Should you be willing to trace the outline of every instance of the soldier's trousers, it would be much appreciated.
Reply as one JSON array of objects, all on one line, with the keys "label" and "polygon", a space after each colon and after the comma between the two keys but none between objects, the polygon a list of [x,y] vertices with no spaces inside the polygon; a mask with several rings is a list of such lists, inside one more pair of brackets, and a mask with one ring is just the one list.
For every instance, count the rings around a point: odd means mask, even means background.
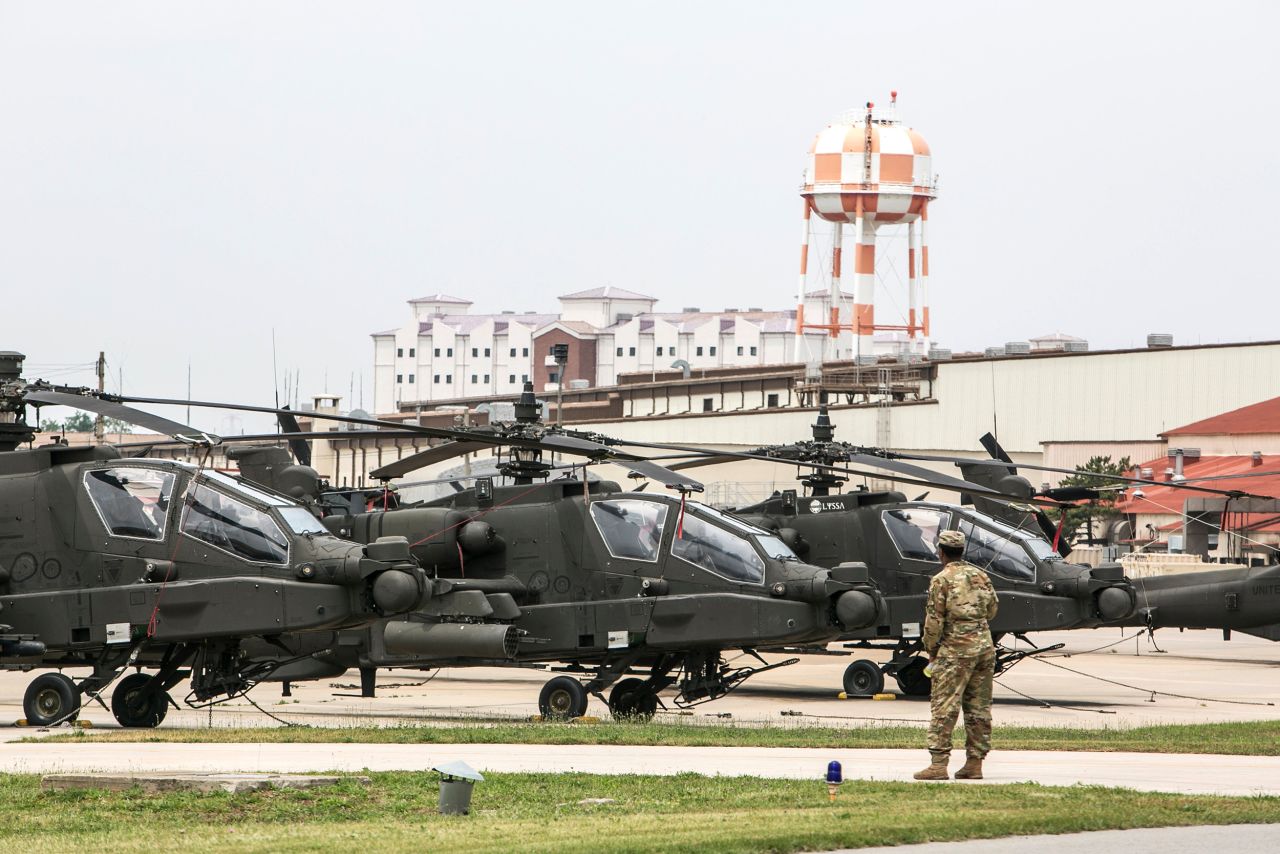
[{"label": "soldier's trousers", "polygon": [[991,651],[972,657],[960,657],[949,655],[944,649],[933,661],[931,682],[931,718],[928,735],[928,749],[933,755],[950,754],[952,743],[952,735],[959,711],[963,710],[966,735],[966,756],[981,759],[989,753],[992,724],[991,711],[995,653]]}]

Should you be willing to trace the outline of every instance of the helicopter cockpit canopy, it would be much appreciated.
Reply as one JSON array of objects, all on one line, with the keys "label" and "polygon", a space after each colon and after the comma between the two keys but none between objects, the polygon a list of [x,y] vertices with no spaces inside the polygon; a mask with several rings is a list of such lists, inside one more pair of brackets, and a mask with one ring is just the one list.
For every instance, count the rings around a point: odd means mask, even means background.
[{"label": "helicopter cockpit canopy", "polygon": [[967,508],[911,507],[890,509],[882,511],[882,520],[889,535],[903,558],[937,563],[936,551],[939,532],[950,527],[952,515],[959,517],[955,527],[966,535],[965,561],[1013,580],[1035,581],[1037,565],[1041,562],[1061,561],[1062,557],[1045,539],[985,514]]},{"label": "helicopter cockpit canopy", "polygon": [[777,560],[798,560],[794,552],[775,535],[697,502],[686,502],[682,510],[671,505],[665,497],[638,497],[597,499],[590,506],[591,515],[611,555],[615,557],[657,562],[664,531],[669,520],[681,517],[671,541],[671,552],[673,556],[733,581],[756,584],[763,583],[765,576],[765,557]]}]

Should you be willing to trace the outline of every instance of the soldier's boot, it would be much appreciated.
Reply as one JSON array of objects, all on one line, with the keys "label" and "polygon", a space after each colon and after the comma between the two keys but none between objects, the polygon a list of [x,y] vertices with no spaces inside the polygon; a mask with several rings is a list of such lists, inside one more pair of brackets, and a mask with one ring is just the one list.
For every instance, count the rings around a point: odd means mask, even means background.
[{"label": "soldier's boot", "polygon": [[931,752],[931,764],[924,769],[914,774],[913,778],[917,780],[945,780],[949,779],[947,771],[949,757],[949,753],[937,753]]},{"label": "soldier's boot", "polygon": [[955,772],[954,779],[973,779],[978,780],[983,779],[983,762],[982,758],[967,757],[966,761],[963,767]]}]

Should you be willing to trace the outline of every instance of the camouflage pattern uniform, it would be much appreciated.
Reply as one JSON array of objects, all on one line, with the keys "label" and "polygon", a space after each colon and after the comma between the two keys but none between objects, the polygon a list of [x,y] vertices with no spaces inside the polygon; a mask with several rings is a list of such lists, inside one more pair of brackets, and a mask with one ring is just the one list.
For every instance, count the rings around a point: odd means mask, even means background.
[{"label": "camouflage pattern uniform", "polygon": [[[988,621],[997,614],[997,596],[985,572],[972,564],[954,558],[932,579],[927,598],[923,645],[932,658],[931,693],[931,719],[928,735],[928,749],[934,758],[947,757],[951,751],[953,731],[959,711],[963,709],[966,734],[966,755],[971,759],[983,759],[990,750],[992,689],[995,653]],[[963,536],[948,530],[941,539],[945,542],[947,534]]]}]

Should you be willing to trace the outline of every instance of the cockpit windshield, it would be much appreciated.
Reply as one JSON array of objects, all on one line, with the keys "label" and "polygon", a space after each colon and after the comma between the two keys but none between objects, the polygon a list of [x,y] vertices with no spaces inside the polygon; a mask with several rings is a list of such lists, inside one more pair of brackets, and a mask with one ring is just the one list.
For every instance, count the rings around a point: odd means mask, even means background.
[{"label": "cockpit windshield", "polygon": [[[698,505],[691,511],[687,508],[672,544],[672,554],[688,562],[734,581],[759,584],[764,581],[765,565],[749,538],[760,536],[771,538],[770,534],[703,505]],[[722,521],[741,533],[735,533],[715,525],[706,516]]]},{"label": "cockpit windshield", "polygon": [[938,562],[937,544],[940,531],[946,529],[951,515],[945,511],[924,507],[886,509],[881,516],[886,529],[902,557],[914,560]]},{"label": "cockpit windshield", "polygon": [[1020,531],[1009,526],[1001,526],[1005,533],[998,533],[976,525],[966,519],[961,519],[957,528],[967,537],[964,560],[981,568],[1012,579],[1034,581],[1037,565],[1023,546],[1028,537]]},{"label": "cockpit windshield", "polygon": [[603,499],[590,502],[590,514],[611,555],[617,558],[624,558],[656,562],[663,534],[663,529],[668,512],[668,505],[645,499]]},{"label": "cockpit windshield", "polygon": [[1017,539],[1024,543],[1036,558],[1046,561],[1064,560],[1061,555],[1045,538],[1025,529],[1015,527],[1002,520],[983,514],[978,514],[984,523],[996,529],[1007,537]]},{"label": "cockpit windshield", "polygon": [[197,482],[191,486],[184,512],[182,530],[184,534],[248,561],[281,564],[288,561],[288,540],[274,520],[265,512],[236,498]]}]

